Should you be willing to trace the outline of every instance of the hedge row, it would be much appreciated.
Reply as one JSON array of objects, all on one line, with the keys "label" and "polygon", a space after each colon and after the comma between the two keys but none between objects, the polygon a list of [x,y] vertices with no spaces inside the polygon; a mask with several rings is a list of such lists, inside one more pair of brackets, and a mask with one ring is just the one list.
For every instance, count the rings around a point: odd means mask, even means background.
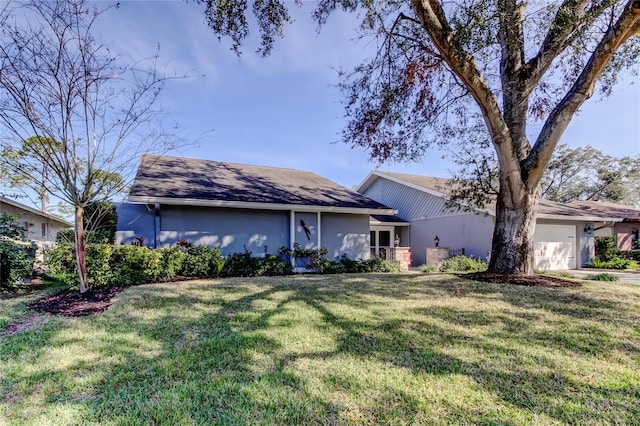
[{"label": "hedge row", "polygon": [[[263,257],[253,257],[250,252],[231,254],[225,259],[219,250],[206,247],[182,247],[164,248],[155,250],[144,246],[115,246],[108,244],[93,244],[87,246],[86,263],[89,287],[120,285],[124,286],[159,281],[167,281],[180,277],[190,277],[205,278],[243,276],[247,277],[260,276],[278,276],[292,274],[292,268],[288,256],[267,254]],[[319,250],[319,255],[315,256],[309,266],[309,271],[321,273],[380,272],[399,272],[399,264],[375,258],[368,260],[351,260],[344,256],[338,261],[328,261]],[[60,244],[48,253],[47,264],[52,275],[71,286],[78,285],[78,281],[74,246],[69,244]]]},{"label": "hedge row", "polygon": [[35,259],[35,253],[36,249],[35,245],[28,243],[15,242],[11,240],[0,239],[0,288],[7,288],[13,286],[23,279],[31,276]]}]

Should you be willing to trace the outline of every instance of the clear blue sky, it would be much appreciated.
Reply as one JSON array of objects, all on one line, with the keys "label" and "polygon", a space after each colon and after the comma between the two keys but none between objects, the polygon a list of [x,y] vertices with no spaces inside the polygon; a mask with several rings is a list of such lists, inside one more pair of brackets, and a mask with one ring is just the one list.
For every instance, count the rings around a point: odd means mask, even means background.
[{"label": "clear blue sky", "polygon": [[[336,69],[355,66],[371,47],[364,41],[355,42],[355,21],[353,16],[341,14],[332,15],[318,36],[310,15],[311,6],[300,10],[291,3],[295,23],[285,29],[285,38],[277,41],[272,56],[262,58],[255,54],[255,40],[244,47],[244,54],[239,58],[229,50],[229,40],[219,41],[205,24],[202,5],[180,1],[121,1],[120,7],[103,16],[100,27],[101,39],[115,51],[136,59],[153,55],[159,43],[161,62],[167,63],[167,70],[191,74],[190,78],[168,83],[159,100],[180,126],[182,136],[198,145],[182,149],[177,155],[215,160],[311,170],[348,187],[358,184],[376,165],[367,161],[369,155],[363,151],[353,150],[338,140],[344,123],[341,96],[335,85],[338,81]],[[571,124],[562,141],[574,147],[589,144],[611,155],[622,156],[640,154],[640,85],[627,81],[618,86],[613,96],[601,102],[591,98]],[[380,169],[436,176],[447,176],[451,165],[442,160],[440,153],[433,151],[419,164],[384,164]]]}]

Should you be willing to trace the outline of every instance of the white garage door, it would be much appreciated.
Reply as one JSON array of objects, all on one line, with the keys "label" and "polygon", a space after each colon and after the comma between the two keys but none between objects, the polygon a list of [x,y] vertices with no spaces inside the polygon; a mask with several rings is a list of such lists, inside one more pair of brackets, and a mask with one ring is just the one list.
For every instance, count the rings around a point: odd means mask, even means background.
[{"label": "white garage door", "polygon": [[537,225],[534,238],[534,268],[538,270],[551,270],[576,269],[576,228],[572,225]]}]

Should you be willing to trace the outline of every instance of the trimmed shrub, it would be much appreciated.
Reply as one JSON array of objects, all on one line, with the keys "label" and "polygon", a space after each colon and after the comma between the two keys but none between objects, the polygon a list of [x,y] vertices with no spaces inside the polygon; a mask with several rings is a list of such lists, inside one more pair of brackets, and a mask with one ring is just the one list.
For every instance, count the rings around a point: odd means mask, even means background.
[{"label": "trimmed shrub", "polygon": [[486,270],[488,266],[487,263],[479,259],[475,259],[471,257],[461,256],[455,256],[442,260],[439,265],[439,270],[442,272],[481,272]]},{"label": "trimmed shrub", "polygon": [[255,258],[257,264],[257,268],[258,276],[279,276],[288,275],[292,274],[292,267],[290,262],[277,255],[271,254],[266,254],[264,258]]},{"label": "trimmed shrub", "polygon": [[[86,246],[86,256],[85,263],[87,270],[87,279],[89,288],[108,285],[112,282],[117,271],[120,267],[125,266],[113,262],[112,257],[115,248],[109,244],[92,244]],[[74,272],[77,271],[74,264]]]},{"label": "trimmed shrub", "polygon": [[633,260],[637,262],[640,262],[640,250],[636,249],[637,250],[621,251],[620,252],[620,257],[624,259]]},{"label": "trimmed shrub", "polygon": [[419,266],[419,270],[424,273],[434,273],[439,272],[438,269],[439,268],[435,265],[428,265],[424,264]]},{"label": "trimmed shrub", "polygon": [[225,263],[225,261],[219,249],[202,246],[193,246],[188,248],[186,257],[183,262],[183,267],[182,274],[189,277],[205,278],[214,277],[219,275]]},{"label": "trimmed shrub", "polygon": [[77,286],[79,282],[77,274],[77,270],[75,254],[75,248],[72,244],[58,243],[56,247],[46,253],[45,258],[45,262],[49,269],[52,276],[69,286]]},{"label": "trimmed shrub", "polygon": [[128,246],[117,246],[113,248],[113,252],[110,259],[113,271],[113,276],[111,280],[111,284],[121,286],[134,285],[156,281],[160,275],[161,255],[158,251],[142,246],[126,245]]},{"label": "trimmed shrub", "polygon": [[400,272],[400,263],[375,257],[368,260],[364,261],[366,268],[366,272],[383,272],[387,273],[392,272]]},{"label": "trimmed shrub", "polygon": [[0,287],[9,287],[13,286],[23,279],[31,277],[35,260],[35,253],[36,249],[35,244],[18,242],[0,239],[0,243],[1,263],[0,268],[2,272],[0,279]]},{"label": "trimmed shrub", "polygon": [[618,257],[620,252],[617,246],[615,236],[600,236],[595,238],[595,254],[597,258],[602,261],[607,262],[612,260]]},{"label": "trimmed shrub", "polygon": [[187,256],[183,249],[179,247],[174,247],[170,248],[163,248],[158,250],[160,257],[159,274],[157,279],[164,280],[170,280],[181,274],[184,268],[184,262]]}]

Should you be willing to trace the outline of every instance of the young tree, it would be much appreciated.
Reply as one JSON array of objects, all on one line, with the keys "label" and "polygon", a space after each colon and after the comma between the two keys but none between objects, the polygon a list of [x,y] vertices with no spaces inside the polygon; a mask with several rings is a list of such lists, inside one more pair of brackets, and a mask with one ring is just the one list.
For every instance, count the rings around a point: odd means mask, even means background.
[{"label": "young tree", "polygon": [[4,167],[19,178],[73,206],[75,213],[75,245],[81,292],[87,291],[87,274],[85,264],[85,235],[83,216],[88,205],[106,200],[122,191],[129,175],[143,152],[163,152],[171,148],[172,141],[163,130],[161,111],[154,106],[167,77],[159,74],[156,68],[157,55],[147,62],[125,63],[91,35],[99,16],[111,8],[95,9],[82,0],[31,1],[4,3],[0,12],[0,122],[2,127],[0,149],[3,153],[12,152],[15,156],[3,156]]},{"label": "young tree", "polygon": [[[533,238],[540,183],[558,142],[578,108],[592,96],[598,81],[604,94],[608,94],[625,69],[637,71],[640,46],[637,34],[640,29],[640,0],[565,0],[552,2],[507,0],[434,0],[388,1],[320,0],[314,13],[317,23],[322,24],[335,9],[362,13],[361,29],[376,40],[378,49],[374,56],[351,72],[343,74],[342,88],[346,96],[347,123],[342,139],[351,146],[367,148],[375,160],[413,160],[422,156],[426,147],[434,143],[448,143],[476,120],[468,118],[481,115],[499,166],[499,183],[490,272],[533,274]],[[236,2],[205,1],[207,23],[217,34],[231,37],[236,52],[249,32],[245,0]],[[253,9],[263,41],[261,52],[267,55],[289,17],[284,0],[254,0]],[[537,120],[542,122],[541,130],[532,137],[528,125]]]}]

